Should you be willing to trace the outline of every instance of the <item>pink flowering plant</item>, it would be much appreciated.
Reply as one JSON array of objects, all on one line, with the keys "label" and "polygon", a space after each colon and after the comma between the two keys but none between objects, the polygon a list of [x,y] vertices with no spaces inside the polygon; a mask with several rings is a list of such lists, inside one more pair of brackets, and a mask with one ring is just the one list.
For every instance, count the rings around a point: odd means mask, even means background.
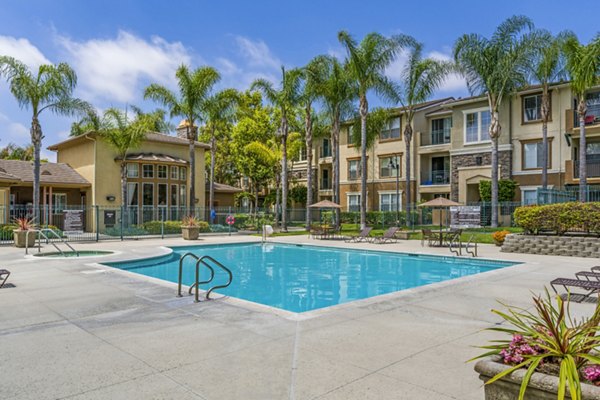
[{"label": "pink flowering plant", "polygon": [[485,384],[490,384],[506,376],[519,369],[526,369],[520,389],[519,400],[523,400],[532,374],[543,366],[555,365],[558,370],[559,381],[558,400],[564,400],[568,390],[572,399],[581,399],[581,378],[596,384],[600,383],[600,357],[598,353],[600,349],[600,302],[591,317],[577,321],[571,317],[568,304],[570,300],[564,300],[558,295],[552,297],[546,288],[545,296],[533,296],[534,306],[532,312],[525,308],[505,306],[507,311],[492,310],[492,312],[500,316],[508,323],[509,327],[497,326],[488,330],[510,334],[510,340],[497,340],[490,345],[480,347],[489,350],[473,360],[490,356],[496,356],[511,367],[491,378]]}]

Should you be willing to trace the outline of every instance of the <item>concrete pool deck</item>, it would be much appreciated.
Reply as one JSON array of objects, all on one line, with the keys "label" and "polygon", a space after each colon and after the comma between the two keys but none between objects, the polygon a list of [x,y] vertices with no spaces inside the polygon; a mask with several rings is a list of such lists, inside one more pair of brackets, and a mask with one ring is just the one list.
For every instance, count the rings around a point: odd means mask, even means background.
[{"label": "concrete pool deck", "polygon": [[[150,240],[74,244],[76,249],[119,251],[116,255],[99,258],[65,259],[24,259],[24,250],[0,246],[0,267],[13,271],[9,281],[17,287],[0,290],[0,377],[0,399],[372,399],[483,399],[483,389],[472,364],[464,361],[481,352],[471,346],[485,344],[491,334],[479,331],[501,321],[489,309],[497,307],[496,299],[518,306],[530,307],[531,291],[538,293],[556,276],[568,277],[599,262],[594,259],[500,253],[496,246],[480,245],[480,257],[524,262],[520,265],[293,316],[230,298],[195,304],[192,297],[176,298],[173,285],[95,264],[101,262],[161,255],[163,246],[191,244],[180,239]],[[397,244],[377,245],[314,240],[303,236],[273,238],[268,241],[432,254],[451,255],[447,249],[422,248],[419,241],[402,241]],[[209,236],[197,243],[208,244],[260,240],[254,236]],[[573,304],[576,314],[591,314],[594,304]]]}]

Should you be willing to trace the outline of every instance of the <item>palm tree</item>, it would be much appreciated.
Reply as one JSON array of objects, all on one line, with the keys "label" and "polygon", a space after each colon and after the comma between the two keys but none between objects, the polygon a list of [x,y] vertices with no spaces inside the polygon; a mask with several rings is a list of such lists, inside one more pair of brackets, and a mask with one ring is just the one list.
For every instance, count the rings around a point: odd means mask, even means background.
[{"label": "palm tree", "polygon": [[202,115],[205,121],[205,128],[209,136],[211,160],[210,168],[209,201],[209,209],[212,210],[214,202],[214,191],[216,152],[217,132],[226,124],[231,122],[235,116],[236,108],[239,98],[239,93],[234,89],[225,89],[216,93],[205,99],[202,103]]},{"label": "palm tree", "polygon": [[454,56],[458,69],[466,79],[468,88],[472,95],[486,95],[491,117],[489,129],[489,135],[492,142],[491,157],[491,205],[492,209],[491,226],[498,227],[498,140],[501,133],[499,110],[503,100],[520,87],[524,86],[528,83],[527,66],[531,61],[533,53],[533,37],[527,32],[534,28],[531,20],[524,16],[512,16],[500,24],[490,39],[474,34],[465,34],[456,41],[454,48]]},{"label": "palm tree", "polygon": [[179,93],[175,93],[163,86],[158,84],[152,84],[145,89],[144,98],[154,100],[164,105],[168,110],[171,117],[177,116],[182,117],[186,120],[186,135],[189,142],[190,173],[189,196],[189,214],[193,216],[196,199],[195,191],[196,193],[195,180],[196,176],[195,165],[195,144],[198,134],[195,123],[201,121],[201,108],[212,88],[220,79],[220,75],[215,68],[206,66],[198,68],[192,71],[185,65],[181,65],[176,72],[176,77],[178,81]]},{"label": "palm tree", "polygon": [[263,93],[267,100],[278,109],[281,115],[281,121],[278,133],[281,138],[282,147],[281,172],[282,196],[282,215],[281,228],[283,232],[287,231],[287,206],[288,184],[287,151],[287,138],[289,131],[289,119],[291,118],[295,108],[300,103],[301,97],[301,85],[302,71],[299,69],[292,69],[287,71],[281,66],[282,78],[279,89],[276,89],[271,82],[264,79],[258,79],[253,82],[250,90],[258,90]]},{"label": "palm tree", "polygon": [[101,137],[114,149],[117,154],[117,158],[120,162],[121,190],[121,204],[124,214],[127,209],[127,176],[126,159],[129,151],[139,147],[143,141],[147,133],[154,127],[155,119],[150,115],[137,115],[134,119],[129,119],[126,112],[115,108],[109,108],[104,113],[100,121],[98,132]]},{"label": "palm tree", "polygon": [[359,44],[345,31],[339,31],[338,38],[347,51],[348,70],[358,87],[359,109],[361,124],[361,201],[360,205],[361,223],[361,229],[366,226],[366,211],[367,179],[366,169],[367,129],[368,104],[367,95],[368,91],[372,90],[383,99],[394,101],[398,98],[393,84],[385,75],[385,70],[394,60],[400,51],[408,45],[413,43],[414,39],[406,35],[398,35],[388,38],[376,33],[367,34]]},{"label": "palm tree", "polygon": [[31,109],[32,115],[30,134],[34,150],[33,159],[33,202],[34,218],[39,218],[40,190],[40,154],[43,137],[40,116],[46,110],[55,114],[69,116],[87,112],[92,108],[88,103],[72,96],[77,83],[77,76],[73,69],[66,63],[55,65],[46,64],[39,66],[38,71],[33,71],[23,63],[11,57],[4,56],[0,58],[0,75],[5,76],[9,84],[10,90],[21,108]]},{"label": "palm tree", "polygon": [[399,95],[400,102],[404,109],[404,113],[406,122],[404,130],[405,148],[406,200],[406,217],[408,223],[411,213],[411,153],[410,148],[413,132],[413,120],[417,105],[427,101],[440,86],[453,68],[453,63],[427,58],[422,58],[422,51],[423,45],[420,43],[414,43],[410,50],[407,62],[402,71]]},{"label": "palm tree", "polygon": [[[340,172],[339,139],[342,120],[352,114],[353,108],[353,102],[357,96],[357,88],[356,81],[351,77],[347,64],[342,64],[337,58],[329,56],[318,56],[311,61],[307,67],[307,79],[311,80],[314,92],[323,102],[331,128],[333,199],[334,203],[340,204]],[[339,208],[336,212],[335,225],[339,225]]]},{"label": "palm tree", "polygon": [[548,145],[547,128],[548,122],[551,116],[550,101],[550,92],[549,87],[551,83],[561,81],[565,76],[565,66],[563,54],[561,49],[566,39],[572,35],[568,32],[564,32],[555,37],[548,30],[537,30],[535,33],[535,50],[533,62],[530,66],[531,68],[531,78],[542,86],[541,110],[542,134],[542,188],[546,190],[548,182],[547,176],[548,172]]},{"label": "palm tree", "polygon": [[582,202],[587,201],[587,150],[585,128],[585,122],[587,111],[587,107],[586,94],[589,89],[598,84],[599,80],[598,75],[600,72],[600,35],[597,35],[589,44],[585,45],[581,44],[575,35],[572,35],[564,42],[563,49],[566,60],[566,66],[571,84],[571,89],[578,102],[577,113],[579,120],[580,135],[579,150],[579,197]]}]

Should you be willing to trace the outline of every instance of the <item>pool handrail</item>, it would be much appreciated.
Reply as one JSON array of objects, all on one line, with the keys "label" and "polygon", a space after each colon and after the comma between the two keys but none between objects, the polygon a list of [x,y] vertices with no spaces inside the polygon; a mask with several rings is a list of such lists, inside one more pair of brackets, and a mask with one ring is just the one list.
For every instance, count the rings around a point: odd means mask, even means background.
[{"label": "pool handrail", "polygon": [[[196,260],[195,269],[195,283],[190,286],[189,291],[190,296],[195,288],[195,302],[199,302],[199,285],[212,282],[215,276],[214,268],[205,260],[207,260],[225,271],[229,275],[229,279],[226,284],[213,286],[207,291],[205,296],[206,300],[210,300],[210,294],[216,289],[228,287],[231,283],[233,279],[233,275],[230,269],[229,269],[212,257],[207,255],[200,257],[190,252],[182,255],[179,261],[178,290],[177,297],[182,297],[183,262],[186,257],[191,257]],[[209,279],[205,281],[200,281],[199,274],[200,263],[210,270],[211,275]]]},{"label": "pool handrail", "polygon": [[46,244],[50,243],[62,256],[65,256],[64,252],[52,241],[50,241],[49,237],[43,232],[49,232],[58,238],[60,242],[64,243],[74,253],[79,257],[79,252],[76,250],[55,231],[50,228],[44,228],[40,229],[36,229],[28,230],[26,234],[26,241],[25,251],[28,255],[28,237],[31,232],[40,234],[37,236],[38,242],[38,254],[41,250],[41,235],[46,239]]},{"label": "pool handrail", "polygon": [[[206,299],[210,301],[210,294],[215,290],[221,288],[226,288],[232,283],[233,279],[233,275],[230,269],[225,266],[221,263],[212,257],[207,255],[202,256],[198,262],[202,262],[206,266],[212,270],[212,268],[203,260],[208,260],[215,264],[227,273],[229,277],[228,282],[222,285],[217,285],[210,288],[206,293]],[[214,273],[213,276],[214,279]]]}]

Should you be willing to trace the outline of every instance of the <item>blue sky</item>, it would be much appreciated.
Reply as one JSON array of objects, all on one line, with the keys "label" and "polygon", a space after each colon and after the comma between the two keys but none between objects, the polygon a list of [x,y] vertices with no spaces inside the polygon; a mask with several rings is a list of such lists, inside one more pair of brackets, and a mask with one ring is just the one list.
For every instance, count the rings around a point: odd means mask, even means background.
[{"label": "blue sky", "polygon": [[[32,66],[42,63],[66,61],[74,67],[80,79],[76,95],[91,102],[100,110],[111,106],[122,107],[131,103],[151,111],[156,106],[141,99],[143,88],[151,81],[174,87],[174,69],[182,63],[196,66],[207,64],[217,67],[223,76],[220,86],[245,89],[256,76],[276,80],[280,64],[289,67],[303,65],[317,54],[344,55],[337,41],[337,32],[343,28],[360,39],[365,33],[376,31],[383,34],[408,33],[424,43],[427,54],[440,58],[448,58],[455,40],[460,34],[475,32],[488,36],[501,21],[514,14],[524,14],[532,18],[537,26],[556,32],[566,29],[574,31],[582,41],[589,41],[599,30],[600,1],[594,0],[571,3],[554,0],[507,0],[494,2],[472,1],[335,1],[331,0],[275,1],[239,1],[77,0],[0,1],[0,54],[13,56]],[[28,144],[30,117],[28,111],[20,110],[4,84],[0,85],[0,147],[12,142]],[[41,120],[45,135],[44,147],[67,138],[72,119],[47,114]],[[455,76],[449,78],[439,92],[439,96],[463,96],[467,94],[462,78]],[[401,57],[387,72],[393,79],[403,65]],[[44,151],[44,156],[54,160],[53,153]]]}]

